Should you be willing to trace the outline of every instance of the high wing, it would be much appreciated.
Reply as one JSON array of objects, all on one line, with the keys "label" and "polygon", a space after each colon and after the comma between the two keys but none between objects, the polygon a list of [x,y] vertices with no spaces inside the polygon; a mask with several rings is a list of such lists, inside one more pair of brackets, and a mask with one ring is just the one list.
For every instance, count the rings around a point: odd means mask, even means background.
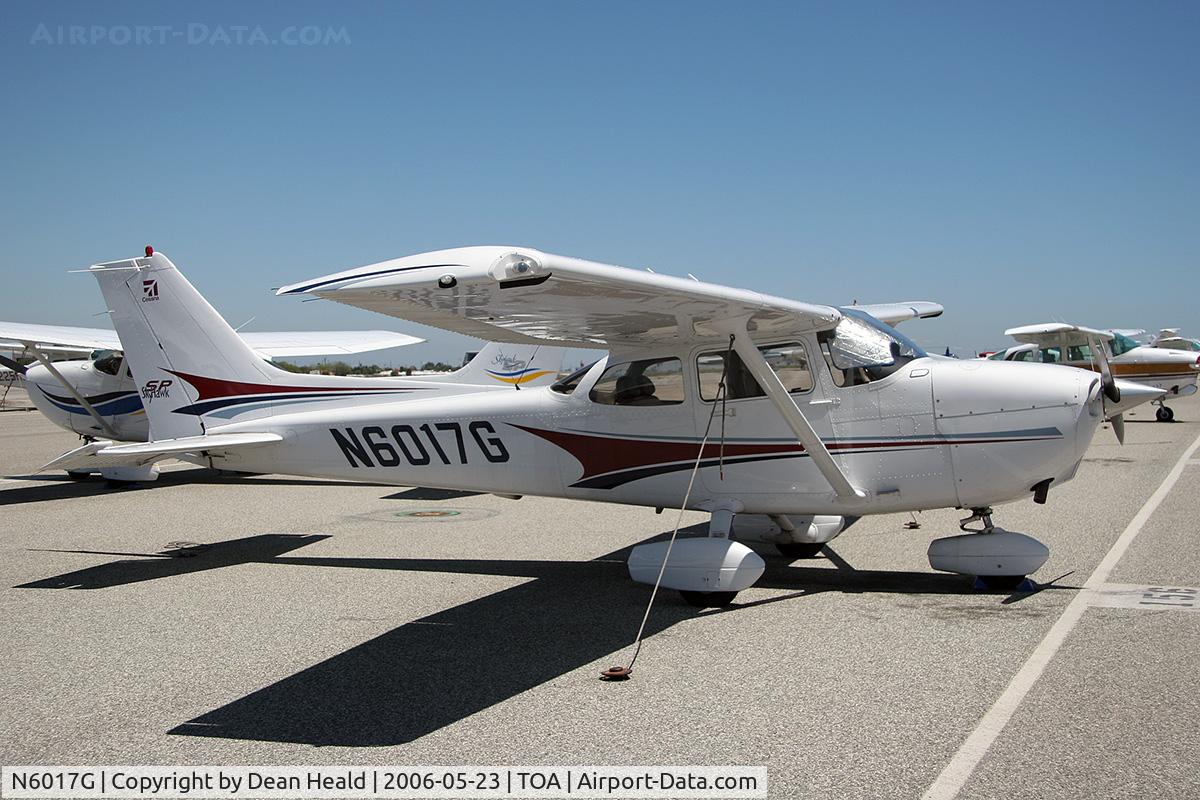
[{"label": "high wing", "polygon": [[1062,343],[1069,347],[1087,345],[1091,339],[1113,340],[1114,336],[1111,332],[1063,323],[1045,323],[1011,328],[1005,331],[1005,335],[1011,336],[1019,342],[1036,344],[1042,346],[1056,346]]},{"label": "high wing", "polygon": [[89,328],[6,322],[0,321],[0,346],[17,349],[32,345],[43,352],[58,353],[87,353],[99,349],[121,350],[120,341],[115,331],[97,328]]},{"label": "high wing", "polygon": [[[422,343],[423,339],[396,332],[377,330],[363,331],[310,331],[248,332],[240,334],[244,341],[264,359],[307,356],[346,355]],[[58,354],[86,354],[98,349],[120,351],[124,349],[115,330],[7,322],[0,322],[0,346],[18,349],[31,346],[45,353]]]},{"label": "high wing", "polygon": [[238,335],[253,349],[266,359],[308,356],[347,355],[405,346],[421,343],[424,339],[396,332],[381,330],[367,330],[361,331],[348,330],[340,331],[243,332]]},{"label": "high wing", "polygon": [[559,345],[585,347],[641,346],[728,336],[719,329],[724,322],[744,317],[755,334],[792,334],[833,327],[842,315],[834,307],[803,303],[750,291],[508,246],[485,246],[436,251],[369,265],[283,287],[279,295],[308,294],[491,341],[521,343],[552,341]]},{"label": "high wing", "polygon": [[852,308],[865,312],[885,323],[894,326],[904,321],[921,318],[932,318],[940,316],[944,311],[944,307],[938,303],[927,301],[903,301],[905,302],[860,305],[855,303]]}]

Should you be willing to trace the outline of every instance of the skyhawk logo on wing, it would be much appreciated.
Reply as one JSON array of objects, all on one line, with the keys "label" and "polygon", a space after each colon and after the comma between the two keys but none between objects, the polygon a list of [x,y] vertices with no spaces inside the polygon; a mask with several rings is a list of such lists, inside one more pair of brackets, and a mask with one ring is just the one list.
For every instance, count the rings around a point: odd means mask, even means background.
[{"label": "skyhawk logo on wing", "polygon": [[157,284],[157,280],[151,279],[143,280],[142,285],[143,294],[142,298],[142,302],[151,302],[159,299],[159,292]]}]

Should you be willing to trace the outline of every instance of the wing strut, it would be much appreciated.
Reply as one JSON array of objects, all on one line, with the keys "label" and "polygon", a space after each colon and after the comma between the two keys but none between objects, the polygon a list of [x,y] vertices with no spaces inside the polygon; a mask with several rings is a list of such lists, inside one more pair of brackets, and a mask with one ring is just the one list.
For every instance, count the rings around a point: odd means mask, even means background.
[{"label": "wing strut", "polygon": [[113,439],[119,438],[114,430],[70,382],[66,380],[47,357],[31,342],[23,342],[26,348],[60,383],[72,396],[91,416],[97,423],[104,434]]},{"label": "wing strut", "polygon": [[730,329],[734,338],[733,346],[743,363],[759,383],[822,474],[828,481],[838,496],[844,499],[861,499],[866,497],[866,493],[851,484],[805,416],[796,405],[782,382],[752,340],[744,323]]}]

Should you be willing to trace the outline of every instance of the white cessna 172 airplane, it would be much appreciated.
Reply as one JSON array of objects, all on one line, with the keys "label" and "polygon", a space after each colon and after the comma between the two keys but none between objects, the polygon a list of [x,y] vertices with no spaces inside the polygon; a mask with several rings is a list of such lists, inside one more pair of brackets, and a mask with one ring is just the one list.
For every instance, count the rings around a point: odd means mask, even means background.
[{"label": "white cessna 172 airplane", "polygon": [[[489,340],[609,349],[610,355],[543,390],[406,399],[400,404],[370,381],[353,398],[325,405],[330,380],[281,372],[257,357],[162,254],[93,266],[146,406],[153,441],[126,445],[91,443],[61,457],[47,467],[145,464],[178,455],[236,470],[347,478],[515,495],[531,494],[709,511],[709,537],[638,546],[629,559],[633,579],[679,590],[695,605],[724,605],[759,578],[766,563],[736,538],[776,542],[786,554],[813,553],[859,515],[947,507],[971,509],[969,534],[935,541],[928,552],[933,567],[1012,585],[1046,561],[1048,549],[1030,537],[992,527],[990,506],[1029,497],[1044,503],[1050,488],[1073,477],[1106,409],[1105,389],[1137,396],[1140,387],[1089,373],[1049,366],[933,358],[901,334],[860,310],[808,304],[741,290],[517,248],[492,246],[444,250],[371,265],[282,288],[281,295],[311,294]],[[143,290],[150,281],[159,289],[152,299]]]},{"label": "white cessna 172 airplane", "polygon": [[1194,352],[1141,345],[1120,331],[1105,331],[1063,323],[1045,323],[1008,329],[1004,333],[1022,343],[990,356],[992,360],[1025,361],[1060,364],[1101,372],[1108,370],[1117,378],[1163,390],[1163,395],[1152,401],[1158,406],[1156,416],[1159,421],[1173,421],[1175,412],[1165,404],[1165,396],[1189,396],[1197,391],[1197,377],[1200,373],[1200,355]]}]

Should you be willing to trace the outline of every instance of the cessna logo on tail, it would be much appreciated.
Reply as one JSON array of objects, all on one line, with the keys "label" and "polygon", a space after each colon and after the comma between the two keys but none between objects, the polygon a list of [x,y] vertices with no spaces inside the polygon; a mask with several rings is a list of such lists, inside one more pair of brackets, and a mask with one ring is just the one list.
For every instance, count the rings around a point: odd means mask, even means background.
[{"label": "cessna logo on tail", "polygon": [[151,302],[159,299],[159,293],[157,280],[151,279],[143,280],[142,285],[143,294],[142,298],[142,302]]},{"label": "cessna logo on tail", "polygon": [[145,383],[141,390],[141,396],[143,400],[147,400],[160,399],[169,397],[169,388],[175,381],[167,379],[168,380],[152,380]]}]

